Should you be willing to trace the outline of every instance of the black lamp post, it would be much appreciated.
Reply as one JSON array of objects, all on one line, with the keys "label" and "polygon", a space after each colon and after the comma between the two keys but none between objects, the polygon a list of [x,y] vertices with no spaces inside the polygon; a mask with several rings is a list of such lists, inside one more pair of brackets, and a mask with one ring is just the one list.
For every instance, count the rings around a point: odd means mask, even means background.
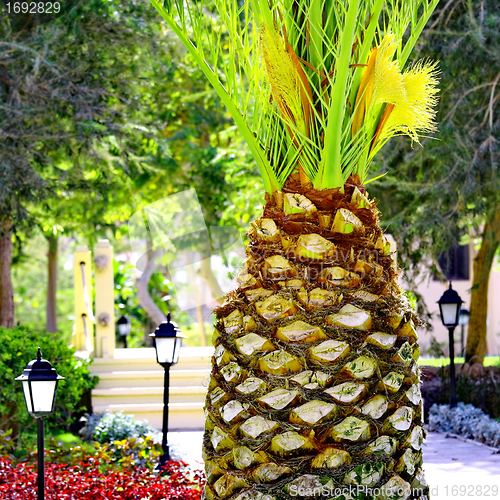
[{"label": "black lamp post", "polygon": [[131,323],[129,319],[125,316],[122,315],[117,321],[116,325],[117,325],[118,332],[122,339],[124,343],[124,347],[127,348],[127,338],[131,331]]},{"label": "black lamp post", "polygon": [[163,468],[170,459],[167,436],[168,430],[168,415],[169,393],[169,373],[170,367],[178,362],[180,349],[183,340],[187,337],[182,334],[177,324],[171,321],[171,315],[169,312],[167,316],[167,321],[161,323],[150,336],[154,339],[154,345],[156,352],[157,362],[164,367],[165,372],[164,379],[164,401],[162,437],[162,442],[163,454],[160,458],[160,463],[157,470],[161,473]]},{"label": "black lamp post", "polygon": [[449,334],[450,366],[450,383],[451,387],[450,400],[450,408],[457,407],[456,384],[454,358],[454,331],[459,322],[462,300],[456,291],[452,289],[451,281],[450,281],[448,290],[446,290],[438,302],[440,310],[441,319],[444,326],[448,328]]},{"label": "black lamp post", "polygon": [[58,375],[56,371],[48,361],[42,359],[42,354],[39,346],[36,360],[31,361],[20,376],[15,379],[22,382],[25,401],[28,413],[37,419],[37,441],[38,463],[38,500],[44,500],[45,479],[44,476],[44,429],[45,417],[52,413],[54,410],[58,381],[65,378]]},{"label": "black lamp post", "polygon": [[465,350],[465,344],[464,327],[468,324],[469,320],[470,313],[471,312],[466,309],[461,309],[460,312],[459,323],[461,327],[461,356],[464,356]]}]

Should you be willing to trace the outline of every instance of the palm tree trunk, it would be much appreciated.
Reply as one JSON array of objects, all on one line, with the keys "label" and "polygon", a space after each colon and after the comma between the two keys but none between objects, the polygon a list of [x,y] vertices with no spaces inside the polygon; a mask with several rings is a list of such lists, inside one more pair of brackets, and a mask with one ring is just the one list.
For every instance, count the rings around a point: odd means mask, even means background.
[{"label": "palm tree trunk", "polygon": [[496,251],[500,243],[500,211],[496,211],[493,220],[486,220],[483,233],[481,246],[473,261],[473,286],[471,292],[470,316],[465,357],[465,362],[470,362],[483,363],[486,352],[487,323],[488,305],[488,296],[489,278]]},{"label": "palm tree trunk", "polygon": [[13,249],[11,223],[10,219],[0,219],[0,325],[9,328],[14,327],[14,310],[13,289],[11,277],[11,270]]},{"label": "palm tree trunk", "polygon": [[48,245],[48,268],[47,291],[46,316],[46,330],[50,333],[57,333],[58,330],[57,325],[57,314],[56,309],[57,301],[56,297],[57,291],[57,269],[58,247],[58,237],[52,233],[51,235],[47,237]]}]

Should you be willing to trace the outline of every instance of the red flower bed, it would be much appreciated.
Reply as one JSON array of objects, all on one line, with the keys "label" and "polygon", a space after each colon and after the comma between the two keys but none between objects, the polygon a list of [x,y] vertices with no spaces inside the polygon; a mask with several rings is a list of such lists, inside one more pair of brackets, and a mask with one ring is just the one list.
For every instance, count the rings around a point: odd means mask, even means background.
[{"label": "red flower bed", "polygon": [[[46,464],[45,471],[46,490],[45,500],[200,500],[204,479],[202,473],[196,474],[191,478],[184,472],[185,464],[171,461],[167,467],[166,474],[162,476],[155,475],[145,468],[138,468],[130,470],[111,470],[101,473],[95,463],[82,463],[78,465],[54,464]],[[15,465],[9,458],[0,458],[0,500],[37,500],[37,473],[36,464],[19,463]]]}]

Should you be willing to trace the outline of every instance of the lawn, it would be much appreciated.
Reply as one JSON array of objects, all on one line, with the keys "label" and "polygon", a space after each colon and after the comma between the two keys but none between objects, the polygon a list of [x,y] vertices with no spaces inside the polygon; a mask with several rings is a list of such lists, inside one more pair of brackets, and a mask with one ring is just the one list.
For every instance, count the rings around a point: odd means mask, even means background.
[{"label": "lawn", "polygon": [[[449,358],[420,358],[418,362],[420,366],[435,366],[437,367],[447,365],[449,364]],[[484,360],[484,366],[500,366],[500,356],[486,356]],[[459,364],[465,362],[464,357],[455,357],[455,363]]]}]

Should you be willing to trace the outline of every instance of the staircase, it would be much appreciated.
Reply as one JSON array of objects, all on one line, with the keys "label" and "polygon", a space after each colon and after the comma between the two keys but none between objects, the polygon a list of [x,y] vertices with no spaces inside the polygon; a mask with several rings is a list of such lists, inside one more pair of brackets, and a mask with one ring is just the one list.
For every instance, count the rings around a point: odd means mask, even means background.
[{"label": "staircase", "polygon": [[[164,369],[156,362],[155,350],[151,348],[142,348],[138,349],[115,349],[113,358],[95,358],[89,368],[92,374],[99,376],[99,382],[92,392],[93,412],[99,412],[107,410],[114,412],[122,411],[126,414],[134,415],[137,420],[145,419],[155,428],[162,429]],[[169,430],[202,430],[204,426],[204,415],[203,410],[211,367],[211,358],[215,349],[211,347],[183,347],[180,352],[179,362],[170,369],[169,414]]]}]

